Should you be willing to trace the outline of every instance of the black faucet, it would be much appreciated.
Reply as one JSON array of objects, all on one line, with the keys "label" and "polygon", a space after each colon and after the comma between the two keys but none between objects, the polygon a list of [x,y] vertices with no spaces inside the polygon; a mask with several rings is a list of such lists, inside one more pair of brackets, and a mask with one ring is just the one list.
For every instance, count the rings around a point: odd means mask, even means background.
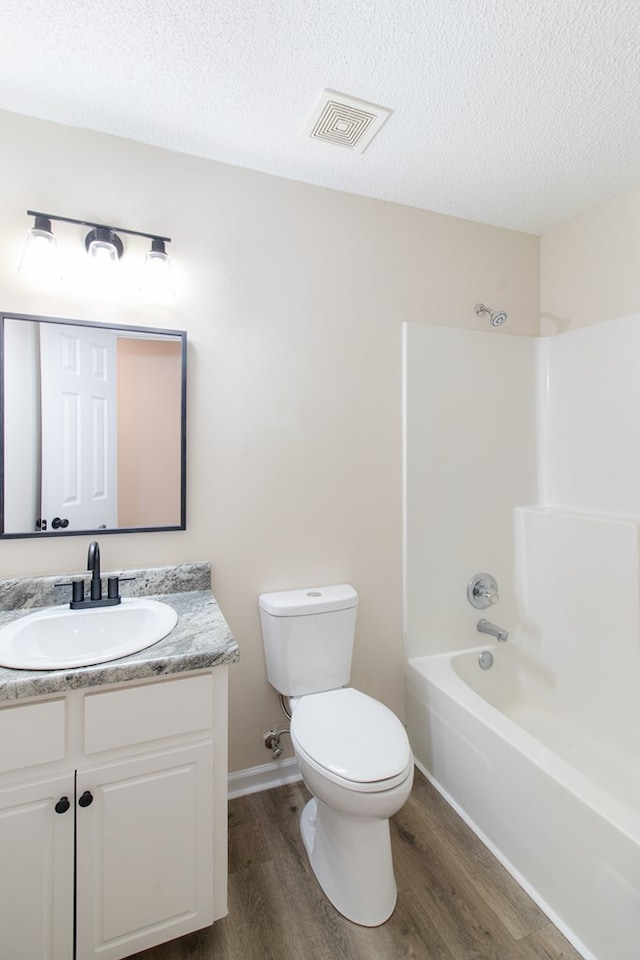
[{"label": "black faucet", "polygon": [[98,542],[94,541],[89,545],[87,559],[87,569],[91,572],[90,591],[90,597],[85,599],[85,585],[82,579],[73,580],[71,584],[72,588],[72,599],[70,605],[71,609],[83,609],[100,606],[113,606],[121,603],[121,598],[119,594],[119,586],[120,578],[116,576],[109,576],[107,580],[107,596],[103,598],[100,559],[100,551]]},{"label": "black faucet", "polygon": [[93,541],[88,547],[87,568],[92,573],[90,589],[90,597],[93,601],[102,599],[102,589],[100,565],[100,551],[98,541]]}]

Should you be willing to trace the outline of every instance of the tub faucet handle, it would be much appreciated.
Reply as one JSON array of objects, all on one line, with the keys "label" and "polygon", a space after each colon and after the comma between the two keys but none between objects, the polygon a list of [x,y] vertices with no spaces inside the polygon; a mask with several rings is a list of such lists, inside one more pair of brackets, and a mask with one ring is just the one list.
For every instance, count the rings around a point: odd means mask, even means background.
[{"label": "tub faucet handle", "polygon": [[485,573],[478,573],[469,582],[467,589],[467,597],[472,606],[478,609],[484,609],[498,602],[499,598],[498,587],[496,580],[491,574]]},{"label": "tub faucet handle", "polygon": [[482,598],[486,600],[491,604],[497,603],[499,599],[499,595],[494,591],[487,588],[482,590],[478,591],[478,595]]}]

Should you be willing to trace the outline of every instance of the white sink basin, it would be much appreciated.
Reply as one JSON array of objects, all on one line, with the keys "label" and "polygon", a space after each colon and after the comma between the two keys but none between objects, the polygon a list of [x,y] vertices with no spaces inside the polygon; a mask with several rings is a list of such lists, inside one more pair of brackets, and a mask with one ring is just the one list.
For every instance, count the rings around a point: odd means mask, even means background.
[{"label": "white sink basin", "polygon": [[44,608],[12,622],[0,629],[0,665],[16,669],[41,670],[73,668],[107,662],[139,651],[154,644],[171,632],[177,621],[177,612],[165,603],[145,598],[124,598],[120,605],[76,610],[71,610],[68,605]]}]

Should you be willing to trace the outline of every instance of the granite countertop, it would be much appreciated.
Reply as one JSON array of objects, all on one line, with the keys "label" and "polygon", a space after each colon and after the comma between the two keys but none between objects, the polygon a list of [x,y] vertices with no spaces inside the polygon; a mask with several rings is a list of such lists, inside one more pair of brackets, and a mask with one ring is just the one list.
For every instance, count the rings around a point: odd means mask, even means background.
[{"label": "granite countertop", "polygon": [[[133,578],[122,582],[121,596],[149,596],[173,606],[178,615],[178,623],[169,635],[155,644],[134,654],[106,663],[72,669],[32,671],[0,667],[0,702],[14,701],[29,697],[53,695],[73,689],[134,681],[234,663],[239,660],[238,645],[211,591],[211,567],[207,562],[144,570],[109,571],[109,575]],[[60,605],[67,602],[70,588],[62,586],[72,578],[68,576],[0,581],[0,627],[41,607]],[[87,577],[86,572],[75,576]]]}]

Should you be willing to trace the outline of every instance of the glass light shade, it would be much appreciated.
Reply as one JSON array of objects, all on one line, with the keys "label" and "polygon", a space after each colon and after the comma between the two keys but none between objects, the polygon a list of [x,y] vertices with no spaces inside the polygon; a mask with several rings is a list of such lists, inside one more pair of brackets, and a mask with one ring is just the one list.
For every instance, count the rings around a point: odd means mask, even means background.
[{"label": "glass light shade", "polygon": [[114,263],[118,259],[116,249],[114,245],[108,242],[100,241],[97,240],[92,242],[89,248],[89,255],[91,259],[102,264]]},{"label": "glass light shade", "polygon": [[167,276],[170,270],[170,261],[167,252],[154,251],[152,250],[147,253],[145,260],[145,271],[151,276],[163,277]]},{"label": "glass light shade", "polygon": [[111,230],[105,227],[95,227],[87,236],[85,240],[86,248],[90,259],[95,265],[106,266],[116,263],[122,254],[123,250],[122,240]]},{"label": "glass light shade", "polygon": [[153,239],[151,250],[146,254],[144,266],[144,287],[150,292],[161,294],[171,292],[171,266],[169,257],[165,249],[164,241]]},{"label": "glass light shade", "polygon": [[104,264],[115,263],[118,259],[116,247],[110,241],[95,240],[90,243],[88,253],[90,258],[97,263]]},{"label": "glass light shade", "polygon": [[37,217],[35,226],[28,232],[19,267],[20,272],[44,275],[54,271],[56,262],[56,239],[51,230],[51,222],[45,218]]}]

